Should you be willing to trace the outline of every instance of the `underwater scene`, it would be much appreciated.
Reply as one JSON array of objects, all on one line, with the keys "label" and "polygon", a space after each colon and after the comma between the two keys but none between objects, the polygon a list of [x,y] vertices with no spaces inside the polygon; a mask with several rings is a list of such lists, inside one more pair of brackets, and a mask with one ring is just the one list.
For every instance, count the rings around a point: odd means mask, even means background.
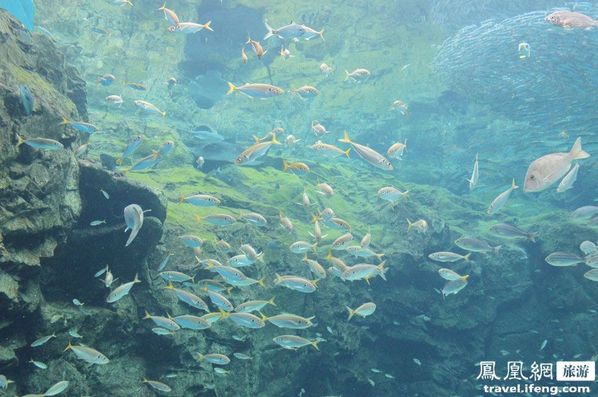
[{"label": "underwater scene", "polygon": [[370,397],[597,396],[596,367],[598,349],[598,1],[561,0],[166,0],[0,0],[0,396],[46,396]]}]

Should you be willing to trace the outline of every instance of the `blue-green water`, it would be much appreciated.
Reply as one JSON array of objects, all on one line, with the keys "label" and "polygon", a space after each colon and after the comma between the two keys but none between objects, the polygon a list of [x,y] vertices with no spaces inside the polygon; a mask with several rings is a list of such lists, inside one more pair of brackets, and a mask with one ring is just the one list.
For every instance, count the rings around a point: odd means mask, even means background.
[{"label": "blue-green water", "polygon": [[[0,340],[0,395],[93,396],[370,396],[597,395],[590,371],[597,355],[598,243],[598,110],[598,6],[595,2],[458,0],[272,2],[268,0],[79,1],[36,1],[35,26],[29,34],[0,14],[3,38],[0,93],[4,101],[0,183]],[[16,1],[5,7],[24,23],[34,14],[17,11]],[[563,361],[581,362],[561,367]]]}]

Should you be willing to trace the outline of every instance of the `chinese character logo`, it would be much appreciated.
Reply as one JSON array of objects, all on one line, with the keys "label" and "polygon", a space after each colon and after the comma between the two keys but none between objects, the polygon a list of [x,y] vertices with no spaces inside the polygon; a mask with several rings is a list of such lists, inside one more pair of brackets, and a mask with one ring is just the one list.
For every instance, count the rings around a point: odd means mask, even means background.
[{"label": "chinese character logo", "polygon": [[482,361],[478,364],[480,364],[480,372],[476,379],[487,380],[499,380],[500,378],[496,376],[495,368],[496,364],[495,361]]}]

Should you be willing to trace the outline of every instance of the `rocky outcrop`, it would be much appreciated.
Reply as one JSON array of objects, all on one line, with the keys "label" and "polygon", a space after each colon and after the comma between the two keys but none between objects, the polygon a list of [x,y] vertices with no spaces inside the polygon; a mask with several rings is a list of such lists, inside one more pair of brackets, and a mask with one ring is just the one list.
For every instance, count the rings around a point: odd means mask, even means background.
[{"label": "rocky outcrop", "polygon": [[[48,374],[32,376],[25,363],[31,356],[29,344],[41,335],[56,333],[61,335],[49,349],[55,363],[52,370],[75,379],[83,377],[72,364],[61,359],[61,352],[69,337],[67,331],[77,324],[91,324],[93,331],[88,333],[89,343],[103,336],[106,329],[114,331],[117,314],[107,309],[105,301],[107,290],[92,275],[108,263],[121,280],[129,282],[140,269],[147,255],[160,240],[166,213],[166,202],[160,194],[127,180],[121,175],[111,173],[90,162],[78,160],[73,149],[88,138],[61,124],[62,119],[86,120],[87,112],[85,83],[74,68],[65,64],[65,57],[48,37],[30,33],[8,14],[0,9],[0,313],[0,336],[9,342],[0,346],[0,372],[17,381],[19,390],[32,390],[47,386]],[[145,223],[135,241],[125,249],[123,208],[134,202],[147,210]],[[17,145],[19,138],[49,138],[61,142],[66,150],[49,151],[37,150],[25,144]],[[34,99],[30,112],[23,104],[21,87],[27,87]],[[85,310],[81,310],[71,302],[74,297],[86,303]],[[96,227],[90,225],[91,220],[104,219],[106,223]],[[130,306],[130,318],[137,317],[135,306]],[[109,199],[105,199],[100,189],[109,192]],[[83,385],[80,393],[90,393]],[[117,317],[127,316],[121,312]]]}]

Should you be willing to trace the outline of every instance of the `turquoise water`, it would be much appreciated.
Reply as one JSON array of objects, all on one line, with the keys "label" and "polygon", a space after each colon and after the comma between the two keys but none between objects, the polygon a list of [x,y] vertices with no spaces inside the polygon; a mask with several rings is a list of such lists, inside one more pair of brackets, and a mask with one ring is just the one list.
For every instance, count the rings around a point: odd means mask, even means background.
[{"label": "turquoise water", "polygon": [[[17,10],[18,1],[6,6],[33,34],[0,23],[6,42],[0,83],[6,111],[0,115],[7,144],[1,147],[0,201],[1,307],[0,395],[137,396],[447,396],[514,395],[502,387],[526,388],[522,395],[598,395],[594,380],[571,381],[556,362],[580,361],[577,374],[596,360],[598,235],[598,112],[598,5],[594,2],[528,1],[317,1],[293,2],[208,0],[63,2],[37,1],[37,15]],[[489,362],[497,376],[486,378]]]}]

